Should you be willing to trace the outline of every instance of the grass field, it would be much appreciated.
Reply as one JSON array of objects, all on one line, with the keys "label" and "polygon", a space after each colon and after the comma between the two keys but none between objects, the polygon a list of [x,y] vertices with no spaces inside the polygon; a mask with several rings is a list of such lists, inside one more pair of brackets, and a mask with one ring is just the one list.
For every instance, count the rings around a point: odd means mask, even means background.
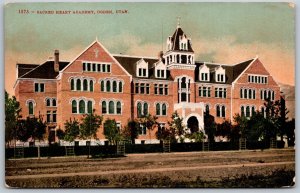
[{"label": "grass field", "polygon": [[98,159],[88,159],[85,157],[73,157],[33,159],[6,160],[6,183],[9,187],[32,188],[98,188],[112,187],[121,188],[130,187],[147,188],[180,187],[196,187],[200,188],[205,187],[213,188],[250,187],[267,187],[272,188],[292,185],[293,179],[295,175],[295,153],[294,149],[276,149],[272,150],[211,152],[162,153],[150,154],[130,154],[125,157]]}]

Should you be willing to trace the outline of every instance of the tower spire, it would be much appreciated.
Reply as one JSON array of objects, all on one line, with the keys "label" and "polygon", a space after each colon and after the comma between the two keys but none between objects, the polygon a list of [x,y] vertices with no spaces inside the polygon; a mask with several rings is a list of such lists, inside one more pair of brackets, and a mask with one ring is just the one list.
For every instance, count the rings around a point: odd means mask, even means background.
[{"label": "tower spire", "polygon": [[177,18],[177,28],[181,27],[180,26],[180,19],[182,18],[178,17]]}]

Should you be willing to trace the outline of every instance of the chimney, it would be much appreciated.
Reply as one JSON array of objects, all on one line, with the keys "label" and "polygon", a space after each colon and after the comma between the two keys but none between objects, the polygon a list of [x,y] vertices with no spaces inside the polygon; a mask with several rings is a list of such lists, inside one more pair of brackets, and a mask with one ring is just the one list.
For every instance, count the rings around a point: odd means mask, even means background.
[{"label": "chimney", "polygon": [[59,50],[55,50],[54,55],[54,70],[55,72],[59,72]]}]

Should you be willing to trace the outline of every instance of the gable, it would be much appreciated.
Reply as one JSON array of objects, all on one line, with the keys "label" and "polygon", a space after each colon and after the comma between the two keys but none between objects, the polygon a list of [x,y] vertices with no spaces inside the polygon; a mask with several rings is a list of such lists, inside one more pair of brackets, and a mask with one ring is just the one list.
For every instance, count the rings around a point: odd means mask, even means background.
[{"label": "gable", "polygon": [[111,65],[112,73],[115,75],[122,75],[127,74],[125,75],[131,76],[130,75],[119,63],[106,49],[101,43],[96,40],[74,59],[73,61],[69,63],[67,67],[63,69],[63,72],[83,72],[83,63],[107,64]]}]

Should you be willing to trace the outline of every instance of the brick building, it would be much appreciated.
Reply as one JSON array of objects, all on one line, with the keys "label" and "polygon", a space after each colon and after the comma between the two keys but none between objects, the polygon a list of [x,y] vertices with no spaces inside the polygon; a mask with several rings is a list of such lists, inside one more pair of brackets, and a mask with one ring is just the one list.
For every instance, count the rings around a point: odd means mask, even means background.
[{"label": "brick building", "polygon": [[[194,51],[192,47],[191,40],[178,25],[173,35],[168,37],[166,44],[167,49],[156,57],[148,57],[121,55],[112,55],[97,39],[70,62],[59,61],[59,51],[55,50],[54,59],[48,60],[42,64],[17,64],[17,78],[14,88],[16,97],[22,108],[22,116],[42,116],[48,123],[48,135],[55,136],[55,130],[59,128],[64,129],[64,122],[72,118],[81,119],[82,115],[95,109],[97,114],[103,115],[104,119],[109,118],[116,120],[121,129],[129,120],[149,113],[158,116],[159,127],[168,127],[167,123],[175,110],[184,118],[184,122],[191,131],[204,130],[204,122],[203,118],[204,112],[209,112],[215,119],[216,123],[221,123],[225,119],[232,121],[235,114],[243,114],[249,118],[254,111],[264,111],[264,99],[268,97],[272,100],[280,100],[280,89],[278,85],[257,57],[235,64],[222,64],[207,62],[200,62],[195,60]],[[150,136],[147,129],[143,129],[135,143],[157,143],[155,136],[156,130],[151,131]],[[96,141],[104,143],[103,126],[100,127]]]}]

